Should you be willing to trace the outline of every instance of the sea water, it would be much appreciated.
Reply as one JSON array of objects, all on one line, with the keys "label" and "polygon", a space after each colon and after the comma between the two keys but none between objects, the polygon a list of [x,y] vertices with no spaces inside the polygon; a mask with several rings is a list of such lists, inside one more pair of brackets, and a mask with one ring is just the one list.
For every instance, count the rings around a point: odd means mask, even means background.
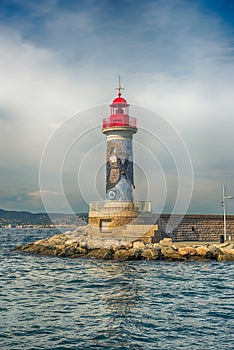
[{"label": "sea water", "polygon": [[218,263],[213,261],[201,262],[132,261],[126,262],[89,259],[74,259],[37,256],[11,251],[14,246],[56,234],[52,231],[47,229],[0,229],[0,350],[37,349],[145,349],[185,349],[194,350],[207,349],[217,350],[234,349],[234,263]]}]

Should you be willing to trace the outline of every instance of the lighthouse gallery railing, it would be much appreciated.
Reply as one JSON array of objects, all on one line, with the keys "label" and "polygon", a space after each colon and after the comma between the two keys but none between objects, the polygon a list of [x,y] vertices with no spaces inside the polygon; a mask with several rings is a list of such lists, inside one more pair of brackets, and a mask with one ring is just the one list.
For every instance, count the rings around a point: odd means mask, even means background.
[{"label": "lighthouse gallery railing", "polygon": [[[115,115],[115,120],[112,120],[110,117],[106,118],[103,119],[103,129],[111,127],[121,126],[126,127],[137,128],[137,119],[133,117],[130,117],[128,118],[129,120],[125,122],[122,120],[117,120],[117,115]],[[120,116],[123,117],[123,115]],[[127,115],[126,117],[128,117]]]}]

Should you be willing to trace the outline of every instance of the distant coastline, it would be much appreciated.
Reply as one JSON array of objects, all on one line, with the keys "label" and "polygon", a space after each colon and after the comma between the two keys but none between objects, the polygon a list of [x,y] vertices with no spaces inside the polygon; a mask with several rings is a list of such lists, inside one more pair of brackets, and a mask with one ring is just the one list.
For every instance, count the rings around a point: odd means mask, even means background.
[{"label": "distant coastline", "polygon": [[53,213],[49,214],[45,213],[33,213],[26,211],[12,211],[0,209],[0,228],[15,228],[40,227],[47,228],[45,227],[74,226],[79,226],[87,224],[88,213],[77,213],[76,215],[60,213]]}]

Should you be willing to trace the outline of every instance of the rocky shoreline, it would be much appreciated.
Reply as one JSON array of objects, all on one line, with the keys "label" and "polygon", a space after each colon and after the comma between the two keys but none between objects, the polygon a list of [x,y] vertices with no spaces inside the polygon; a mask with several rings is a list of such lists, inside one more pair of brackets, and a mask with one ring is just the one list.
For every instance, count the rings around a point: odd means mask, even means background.
[{"label": "rocky shoreline", "polygon": [[165,238],[158,243],[151,243],[145,242],[140,239],[133,241],[127,241],[122,238],[117,240],[115,237],[108,238],[95,236],[91,236],[83,230],[77,230],[73,232],[68,232],[37,241],[21,246],[15,248],[14,251],[20,251],[34,254],[73,258],[93,258],[107,260],[155,260],[178,261],[201,260],[213,260],[221,262],[226,261],[234,261],[234,244],[229,242],[221,244],[217,243],[202,243],[198,242],[194,243],[179,242],[175,243],[169,238]]}]

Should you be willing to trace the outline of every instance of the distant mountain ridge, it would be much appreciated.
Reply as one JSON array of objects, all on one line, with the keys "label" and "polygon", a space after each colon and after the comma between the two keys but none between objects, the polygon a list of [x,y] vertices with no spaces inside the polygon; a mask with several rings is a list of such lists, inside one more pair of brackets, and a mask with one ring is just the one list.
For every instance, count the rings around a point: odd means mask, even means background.
[{"label": "distant mountain ridge", "polygon": [[0,225],[10,225],[8,224],[15,225],[40,225],[44,224],[46,225],[54,223],[55,224],[82,224],[87,222],[87,213],[79,213],[75,215],[71,214],[57,213],[53,213],[49,214],[45,213],[33,213],[26,211],[11,211],[0,209]]}]

